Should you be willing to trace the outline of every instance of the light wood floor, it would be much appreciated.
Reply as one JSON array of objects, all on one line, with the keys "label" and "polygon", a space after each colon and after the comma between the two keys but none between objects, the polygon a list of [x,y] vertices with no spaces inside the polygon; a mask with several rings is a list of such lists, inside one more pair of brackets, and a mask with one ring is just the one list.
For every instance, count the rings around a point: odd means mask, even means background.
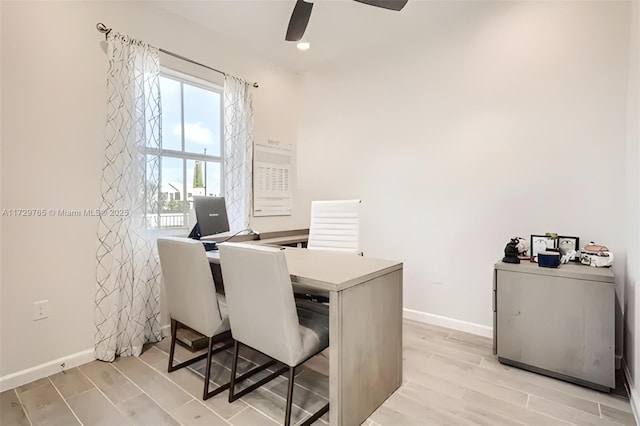
[{"label": "light wood floor", "polygon": [[[387,425],[567,425],[594,425],[635,424],[628,399],[591,390],[499,364],[491,352],[491,340],[460,332],[404,320],[404,384],[366,422],[366,426]],[[283,422],[286,379],[280,377],[232,404],[227,404],[227,392],[203,402],[201,398],[203,379],[193,371],[183,369],[170,374],[166,372],[169,341],[165,340],[148,348],[141,357],[120,358],[112,364],[95,361],[0,394],[0,425],[105,425],[112,426],[133,424],[148,425],[273,425]],[[324,404],[328,395],[328,359],[321,355],[309,361],[297,376],[292,419],[297,423]],[[211,380],[223,383],[229,379],[230,352],[217,354]],[[238,368],[249,368],[252,362],[262,362],[261,354],[247,351]],[[193,355],[185,349],[178,346],[176,358],[182,361]],[[204,362],[195,364],[197,370],[203,371]],[[327,424],[326,414],[317,424]]]}]

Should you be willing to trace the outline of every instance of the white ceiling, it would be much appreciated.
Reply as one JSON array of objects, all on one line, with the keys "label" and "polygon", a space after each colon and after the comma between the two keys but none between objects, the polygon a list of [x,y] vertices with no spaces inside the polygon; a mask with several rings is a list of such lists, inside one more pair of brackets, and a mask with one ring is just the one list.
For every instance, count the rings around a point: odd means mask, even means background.
[{"label": "white ceiling", "polygon": [[284,38],[295,0],[211,0],[205,1],[174,0],[153,2],[158,7],[196,23],[244,48],[249,52],[267,59],[293,71],[305,71],[359,51],[371,49],[391,43],[407,43],[422,33],[423,29],[435,24],[442,19],[438,11],[444,3],[421,0],[410,0],[402,11],[391,11],[349,0],[315,0],[309,24],[303,40],[311,42],[311,49],[305,52],[299,51],[294,42],[286,42]]}]

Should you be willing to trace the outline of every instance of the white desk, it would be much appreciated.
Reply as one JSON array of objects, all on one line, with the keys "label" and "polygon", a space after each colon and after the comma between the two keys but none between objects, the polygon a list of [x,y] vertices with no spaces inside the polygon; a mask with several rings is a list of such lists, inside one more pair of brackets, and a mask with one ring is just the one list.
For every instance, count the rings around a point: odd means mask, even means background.
[{"label": "white desk", "polygon": [[[285,248],[284,252],[293,284],[309,288],[329,291],[330,299],[330,425],[359,425],[402,384],[402,280],[403,266],[402,262],[374,259],[355,255],[294,248]],[[206,252],[211,263],[219,263],[218,251]]]}]

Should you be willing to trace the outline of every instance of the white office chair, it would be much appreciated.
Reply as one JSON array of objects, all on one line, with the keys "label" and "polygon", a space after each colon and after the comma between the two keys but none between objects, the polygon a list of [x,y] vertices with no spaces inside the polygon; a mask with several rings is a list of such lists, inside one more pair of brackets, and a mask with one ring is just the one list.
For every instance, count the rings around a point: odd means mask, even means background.
[{"label": "white office chair", "polygon": [[[359,212],[360,200],[329,200],[325,201],[311,201],[311,216],[307,249],[333,251],[362,255],[359,236]],[[314,294],[298,292],[294,294],[297,299],[313,300],[323,303],[329,303],[328,291],[320,294],[316,290]]]},{"label": "white office chair", "polygon": [[[329,319],[327,306],[301,300],[297,305],[294,299],[291,280],[283,251],[278,248],[238,243],[223,243],[219,247],[222,272],[226,288],[228,310],[232,333],[235,343],[230,386],[229,403],[259,387],[288,370],[289,378],[284,425],[290,424],[295,371],[297,367],[329,346]],[[286,365],[266,378],[236,393],[235,389],[237,361],[240,344],[250,347]],[[330,409],[328,403],[302,424],[309,425],[318,419]]]},{"label": "white office chair", "polygon": [[[156,240],[171,322],[171,339],[168,372],[172,372],[201,360],[207,358],[203,396],[205,400],[229,388],[229,382],[209,392],[209,386],[212,355],[231,347],[234,343],[230,342],[213,350],[214,343],[230,339],[229,322],[225,305],[219,301],[205,250],[201,242],[184,238],[161,237]],[[176,365],[173,364],[178,325],[184,325],[209,338],[208,352]],[[268,367],[271,364],[258,367],[239,378],[242,380]]]},{"label": "white office chair", "polygon": [[360,200],[334,200],[332,201],[312,201],[311,208],[311,215],[308,244],[306,248],[317,250],[328,250],[348,253],[361,254],[359,235],[359,210]]}]

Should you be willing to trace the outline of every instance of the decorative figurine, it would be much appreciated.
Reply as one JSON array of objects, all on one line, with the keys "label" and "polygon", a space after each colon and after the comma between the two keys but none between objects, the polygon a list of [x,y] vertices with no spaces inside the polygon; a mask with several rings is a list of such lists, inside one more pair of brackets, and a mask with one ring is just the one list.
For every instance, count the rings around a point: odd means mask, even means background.
[{"label": "decorative figurine", "polygon": [[518,264],[520,263],[518,246],[520,242],[518,238],[512,238],[506,246],[504,250],[506,256],[501,260],[506,263],[511,263]]},{"label": "decorative figurine", "polygon": [[514,237],[513,239],[518,241],[517,247],[518,251],[518,257],[521,259],[529,259],[529,257],[527,254],[529,250],[529,243],[525,238],[521,237]]},{"label": "decorative figurine", "polygon": [[591,242],[581,249],[579,255],[581,264],[597,267],[611,267],[613,262],[613,253],[605,246],[596,244]]}]

